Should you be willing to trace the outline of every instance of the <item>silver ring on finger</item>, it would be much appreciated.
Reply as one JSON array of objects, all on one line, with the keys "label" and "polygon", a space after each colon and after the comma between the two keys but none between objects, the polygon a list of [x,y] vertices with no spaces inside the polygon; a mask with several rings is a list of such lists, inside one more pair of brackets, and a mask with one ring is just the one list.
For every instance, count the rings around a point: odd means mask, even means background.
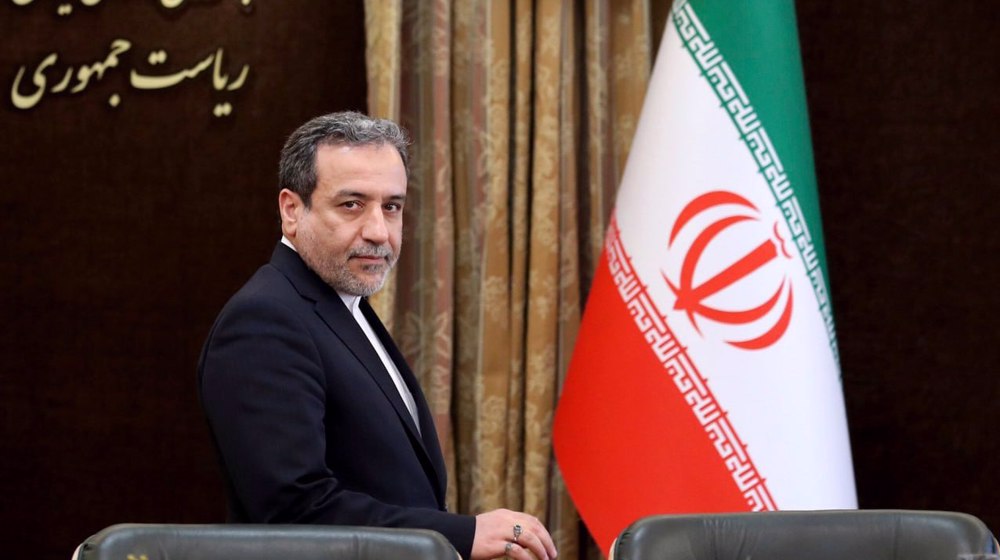
[{"label": "silver ring on finger", "polygon": [[523,527],[519,524],[515,524],[513,527],[513,542],[517,544],[519,538],[523,532]]},{"label": "silver ring on finger", "polygon": [[505,544],[505,549],[504,556],[505,558],[509,558],[510,553],[513,547],[514,543],[510,542],[509,542]]}]

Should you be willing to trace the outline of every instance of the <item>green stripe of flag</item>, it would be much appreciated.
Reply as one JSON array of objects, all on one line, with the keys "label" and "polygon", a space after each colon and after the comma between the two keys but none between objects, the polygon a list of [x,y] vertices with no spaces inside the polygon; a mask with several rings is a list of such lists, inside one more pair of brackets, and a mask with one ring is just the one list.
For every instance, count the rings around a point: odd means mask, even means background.
[{"label": "green stripe of flag", "polygon": [[[687,49],[727,110],[751,153],[756,154],[760,171],[767,178],[790,229],[796,236],[803,262],[811,275],[818,305],[827,322],[831,349],[838,355],[829,296],[829,278],[823,237],[794,7],[792,0],[739,0],[728,2],[697,0],[680,0],[673,5],[672,20]],[[776,154],[781,166],[768,165],[769,152]],[[800,224],[795,214],[801,214],[804,224]],[[805,235],[796,235],[804,227]]]}]

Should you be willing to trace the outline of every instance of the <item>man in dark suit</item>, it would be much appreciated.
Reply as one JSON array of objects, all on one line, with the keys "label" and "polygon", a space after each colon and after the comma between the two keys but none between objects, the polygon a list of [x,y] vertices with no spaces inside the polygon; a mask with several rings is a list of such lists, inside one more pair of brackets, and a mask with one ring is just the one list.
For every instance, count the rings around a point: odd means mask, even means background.
[{"label": "man in dark suit", "polygon": [[292,134],[281,153],[278,205],[283,235],[270,260],[226,304],[208,336],[199,365],[200,396],[226,476],[230,521],[245,523],[305,523],[423,528],[440,531],[464,557],[476,560],[501,556],[548,559],[557,555],[550,534],[534,516],[504,509],[468,516],[445,511],[446,471],[430,412],[419,384],[366,299],[380,288],[399,254],[407,179],[407,135],[394,123],[346,111],[313,119]]}]

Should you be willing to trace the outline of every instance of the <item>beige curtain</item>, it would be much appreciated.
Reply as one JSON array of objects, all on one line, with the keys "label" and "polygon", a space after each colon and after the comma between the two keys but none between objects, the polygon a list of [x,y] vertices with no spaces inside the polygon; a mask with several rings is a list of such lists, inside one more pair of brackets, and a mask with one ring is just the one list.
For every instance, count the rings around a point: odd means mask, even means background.
[{"label": "beige curtain", "polygon": [[604,230],[640,109],[650,69],[649,0],[510,0],[365,0],[369,112],[400,121],[414,137],[402,256],[390,286],[373,301],[421,380],[432,407],[450,471],[449,505],[456,511],[474,513],[500,507],[526,511],[543,520],[555,536],[561,559],[582,558],[579,520],[563,486],[552,454],[551,425],[559,390],[571,356],[585,292],[599,255]]}]

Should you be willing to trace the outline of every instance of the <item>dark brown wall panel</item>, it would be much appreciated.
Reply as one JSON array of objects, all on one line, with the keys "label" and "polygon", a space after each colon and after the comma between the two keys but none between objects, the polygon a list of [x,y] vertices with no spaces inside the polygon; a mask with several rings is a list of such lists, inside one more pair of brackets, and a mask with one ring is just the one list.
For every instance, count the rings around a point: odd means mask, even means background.
[{"label": "dark brown wall panel", "polygon": [[998,138],[1000,70],[997,2],[974,0],[943,4],[898,0],[865,3],[801,0],[797,3],[831,280],[860,504],[866,508],[952,509],[974,513],[1000,531],[1000,483],[1000,444],[995,434],[1000,423],[1000,300],[997,288],[1000,254],[1000,146]]},{"label": "dark brown wall panel", "polygon": [[[0,270],[0,531],[13,558],[68,558],[74,546],[91,533],[114,522],[219,522],[225,518],[222,485],[195,393],[195,363],[206,332],[225,300],[268,256],[278,234],[275,184],[278,152],[286,135],[309,117],[335,109],[365,109],[363,14],[360,1],[292,0],[189,0],[176,9],[165,9],[159,0],[103,1],[90,8],[77,1],[35,1],[21,7],[0,1],[0,237],[3,249]],[[218,54],[223,53],[218,74],[213,65],[174,85],[146,91],[132,87],[129,76],[172,76]],[[113,40],[128,40],[130,47],[75,94],[54,91],[69,69],[73,71],[67,90],[80,86],[77,68],[107,62]],[[35,70],[53,52],[58,61],[44,71],[44,94],[29,110],[17,109],[11,90],[20,68],[26,68],[17,92],[23,99],[38,93]],[[217,117],[212,110],[228,102],[230,115]],[[249,66],[244,83],[236,83],[244,65]],[[58,14],[59,5],[73,8],[69,15]],[[108,102],[117,93],[117,108]]]}]

